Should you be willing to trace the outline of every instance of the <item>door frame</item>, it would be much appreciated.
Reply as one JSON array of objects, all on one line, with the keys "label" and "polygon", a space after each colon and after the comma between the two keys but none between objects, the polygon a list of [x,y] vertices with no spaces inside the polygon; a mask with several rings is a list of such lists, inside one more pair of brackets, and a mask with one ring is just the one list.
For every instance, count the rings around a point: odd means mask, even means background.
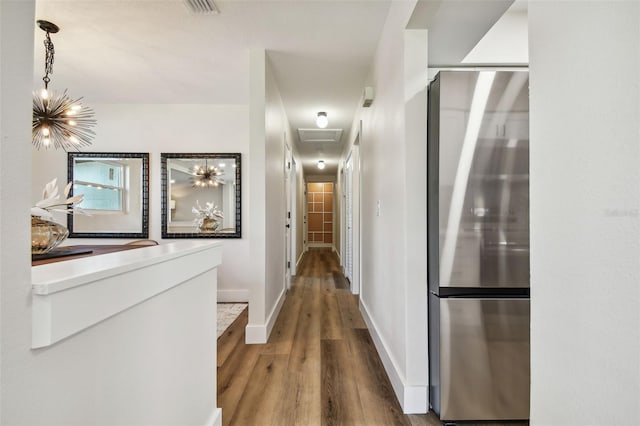
[{"label": "door frame", "polygon": [[[346,242],[348,238],[347,221],[346,217],[347,209],[347,193],[348,189],[347,184],[347,173],[351,173],[351,194],[350,199],[352,207],[352,237],[351,246],[352,250],[351,259],[351,270],[350,285],[352,294],[360,294],[361,290],[360,279],[361,275],[360,254],[360,242],[361,206],[360,175],[361,171],[360,162],[360,144],[361,132],[358,132],[353,145],[346,158],[343,169],[344,191],[344,211],[341,216],[344,220],[342,221],[341,232],[344,237],[344,243],[340,245],[344,248],[343,255],[345,259],[343,262],[343,268],[346,277],[346,263],[348,255],[346,246]],[[347,167],[348,161],[351,161],[351,171]]]},{"label": "door frame", "polygon": [[292,237],[291,220],[291,193],[292,191],[291,172],[293,157],[291,149],[286,142],[286,131],[284,134],[285,145],[284,154],[284,172],[285,206],[285,216],[284,220],[285,224],[284,234],[285,242],[285,258],[284,271],[285,289],[289,289],[291,286],[291,279],[292,275],[291,270],[291,266],[293,262],[291,254],[291,243]]},{"label": "door frame", "polygon": [[297,226],[297,201],[298,195],[297,164],[294,157],[292,155],[291,160],[290,180],[291,178],[290,193],[290,236],[290,253],[291,263],[290,272],[293,277],[297,274],[297,237],[298,233]]}]

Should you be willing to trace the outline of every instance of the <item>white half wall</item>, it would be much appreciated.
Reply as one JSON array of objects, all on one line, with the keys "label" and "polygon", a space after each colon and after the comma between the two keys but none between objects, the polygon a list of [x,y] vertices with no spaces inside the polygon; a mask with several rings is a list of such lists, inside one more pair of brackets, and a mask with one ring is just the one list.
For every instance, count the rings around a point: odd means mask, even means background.
[{"label": "white half wall", "polygon": [[[248,105],[149,104],[101,104],[92,106],[96,113],[97,122],[95,142],[82,152],[146,152],[150,153],[149,237],[161,242],[161,175],[160,154],[166,152],[211,153],[241,153],[242,169],[242,239],[224,239],[223,255],[224,261],[219,270],[219,290],[221,294],[240,296],[245,295],[242,299],[225,301],[245,302],[255,271],[254,262],[247,262],[252,234],[249,219],[249,202],[251,195],[250,175],[249,134],[247,123],[249,119]],[[58,178],[59,188],[63,188],[67,178],[67,156],[65,151],[32,149],[33,173],[31,194],[33,202],[40,199],[43,186],[54,177]],[[118,244],[128,241],[117,239],[85,239],[66,239],[65,244]],[[66,216],[60,215],[55,218],[66,226]],[[165,242],[176,241],[168,238]]]},{"label": "white half wall", "polygon": [[531,106],[531,425],[640,425],[640,93],[640,4],[636,1],[543,2],[533,1],[529,3],[530,92]]}]

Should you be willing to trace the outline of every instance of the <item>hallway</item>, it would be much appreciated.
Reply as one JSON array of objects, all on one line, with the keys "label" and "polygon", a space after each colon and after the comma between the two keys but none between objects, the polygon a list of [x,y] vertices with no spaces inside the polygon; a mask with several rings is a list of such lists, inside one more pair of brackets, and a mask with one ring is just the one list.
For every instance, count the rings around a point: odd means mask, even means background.
[{"label": "hallway", "polygon": [[268,343],[264,345],[244,345],[244,330],[248,318],[246,309],[218,341],[218,405],[223,409],[223,424],[242,426],[335,425],[390,426],[441,425],[434,415],[404,415],[397,401],[391,385],[358,308],[358,297],[350,294],[347,282],[340,271],[337,256],[328,249],[311,249],[306,254],[289,291]]},{"label": "hallway", "polygon": [[349,293],[346,280],[340,272],[337,256],[328,249],[312,249],[306,254],[289,291],[268,343],[264,345],[244,345],[244,328],[247,322],[246,310],[218,341],[218,404],[223,410],[223,424],[244,426],[263,425],[390,425],[437,424],[427,422],[423,416],[407,416],[403,415],[357,306],[357,297]]}]

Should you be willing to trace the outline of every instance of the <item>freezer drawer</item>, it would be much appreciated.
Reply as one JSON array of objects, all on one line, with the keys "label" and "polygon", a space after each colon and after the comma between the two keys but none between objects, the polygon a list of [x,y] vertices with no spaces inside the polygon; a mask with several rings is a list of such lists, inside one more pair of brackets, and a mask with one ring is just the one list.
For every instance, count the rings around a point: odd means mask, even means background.
[{"label": "freezer drawer", "polygon": [[530,303],[528,299],[506,299],[440,298],[432,296],[431,304],[433,308],[430,324],[440,329],[431,331],[430,342],[432,407],[442,420],[512,420],[529,418],[530,362],[529,322],[530,314]]}]

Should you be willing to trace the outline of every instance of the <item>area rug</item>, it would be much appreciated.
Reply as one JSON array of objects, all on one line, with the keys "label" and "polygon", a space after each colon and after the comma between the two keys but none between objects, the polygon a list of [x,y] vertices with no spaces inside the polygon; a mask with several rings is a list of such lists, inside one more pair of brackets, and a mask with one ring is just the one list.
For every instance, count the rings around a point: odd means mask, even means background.
[{"label": "area rug", "polygon": [[242,312],[248,305],[245,303],[217,303],[217,337],[220,337],[224,332]]}]

